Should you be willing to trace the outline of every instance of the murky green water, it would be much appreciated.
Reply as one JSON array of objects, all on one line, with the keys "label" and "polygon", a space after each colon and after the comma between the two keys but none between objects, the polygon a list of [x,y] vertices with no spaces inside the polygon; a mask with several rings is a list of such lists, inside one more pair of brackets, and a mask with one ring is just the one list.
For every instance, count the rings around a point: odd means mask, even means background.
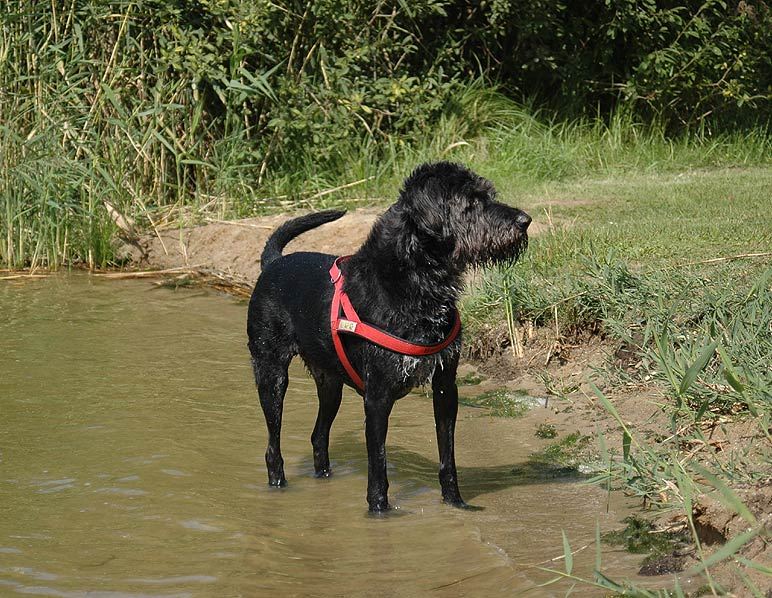
[{"label": "murky green water", "polygon": [[[20,282],[0,282],[0,595],[128,597],[133,596],[262,596],[275,591],[284,596],[471,596],[516,595],[550,577],[531,566],[562,554],[561,530],[565,530],[575,549],[590,545],[575,556],[577,572],[589,576],[594,557],[595,521],[610,529],[625,515],[617,509],[606,512],[607,495],[597,489],[561,479],[521,479],[510,473],[534,448],[533,424],[484,416],[479,409],[461,408],[456,451],[462,492],[469,502],[486,508],[477,512],[459,511],[440,504],[431,401],[418,395],[399,402],[392,415],[388,443],[392,502],[399,508],[385,519],[372,518],[365,512],[366,464],[361,399],[347,393],[330,441],[334,476],[328,480],[315,480],[309,439],[316,413],[313,384],[296,363],[285,405],[283,447],[290,487],[280,490],[267,488],[263,456],[266,433],[252,381],[244,330],[245,305],[207,291],[158,289],[145,282],[102,281],[81,274]],[[638,558],[609,551],[603,558],[611,574],[632,575]],[[564,595],[568,585],[535,590],[530,596]],[[579,595],[597,595],[597,591],[579,588]]]}]

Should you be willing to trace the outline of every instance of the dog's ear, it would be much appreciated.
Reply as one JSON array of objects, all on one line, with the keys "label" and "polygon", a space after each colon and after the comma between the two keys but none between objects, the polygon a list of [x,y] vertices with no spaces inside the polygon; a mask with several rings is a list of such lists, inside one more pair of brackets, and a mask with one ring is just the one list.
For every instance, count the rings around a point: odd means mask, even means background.
[{"label": "dog's ear", "polygon": [[446,195],[447,191],[439,178],[431,177],[423,180],[420,186],[407,184],[400,195],[399,202],[406,217],[410,219],[415,226],[426,234],[438,239],[445,239],[448,235],[446,212],[448,208]]}]

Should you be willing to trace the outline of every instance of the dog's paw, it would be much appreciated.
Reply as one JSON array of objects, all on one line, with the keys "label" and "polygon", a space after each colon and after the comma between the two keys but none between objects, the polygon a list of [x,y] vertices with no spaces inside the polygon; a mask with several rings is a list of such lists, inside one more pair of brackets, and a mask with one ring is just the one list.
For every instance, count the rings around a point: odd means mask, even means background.
[{"label": "dog's paw", "polygon": [[287,486],[288,484],[286,478],[281,477],[283,478],[277,479],[269,479],[269,486],[272,487],[279,488],[283,488]]},{"label": "dog's paw", "polygon": [[386,514],[391,508],[386,498],[382,498],[384,499],[374,501],[369,504],[369,512],[374,515]]},{"label": "dog's paw", "polygon": [[454,500],[448,499],[443,499],[443,502],[455,508],[471,511],[481,511],[485,508],[480,506],[470,505],[459,498]]},{"label": "dog's paw", "polygon": [[324,470],[317,471],[314,473],[314,477],[318,479],[330,478],[333,474],[332,470],[328,469],[322,469]]},{"label": "dog's paw", "polygon": [[384,520],[388,520],[396,518],[415,516],[415,512],[401,508],[400,506],[389,505],[388,510],[376,511],[368,510],[367,517],[371,519]]}]

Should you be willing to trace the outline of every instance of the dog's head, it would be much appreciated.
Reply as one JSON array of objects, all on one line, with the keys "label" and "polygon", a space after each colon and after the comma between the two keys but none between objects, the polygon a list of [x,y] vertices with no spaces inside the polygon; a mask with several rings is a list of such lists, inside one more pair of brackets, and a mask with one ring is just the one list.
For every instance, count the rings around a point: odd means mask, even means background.
[{"label": "dog's head", "polygon": [[527,229],[532,219],[526,213],[496,200],[496,191],[492,183],[461,165],[448,162],[421,164],[405,181],[397,205],[400,210],[434,249],[445,253],[447,259],[461,269],[475,265],[487,265],[500,262],[515,261],[528,245]]}]

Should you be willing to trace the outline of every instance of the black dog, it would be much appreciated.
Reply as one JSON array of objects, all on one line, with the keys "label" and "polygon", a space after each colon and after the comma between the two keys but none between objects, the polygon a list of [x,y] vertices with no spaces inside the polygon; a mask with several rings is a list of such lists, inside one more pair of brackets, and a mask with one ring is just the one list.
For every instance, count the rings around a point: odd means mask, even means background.
[{"label": "black dog", "polygon": [[[470,266],[515,261],[527,245],[527,229],[532,219],[524,212],[496,201],[494,185],[461,165],[443,162],[419,166],[405,182],[397,202],[379,217],[362,247],[339,266],[344,290],[362,321],[376,326],[394,336],[419,344],[441,343],[453,328],[463,272]],[[269,239],[262,254],[262,273],[255,286],[249,306],[247,327],[256,383],[269,434],[266,461],[270,485],[286,485],[280,446],[280,435],[283,401],[288,382],[288,366],[293,356],[299,354],[316,382],[319,401],[318,415],[311,439],[316,477],[331,475],[328,451],[330,429],[340,405],[343,384],[357,387],[356,375],[344,367],[334,347],[330,316],[334,288],[330,272],[336,256],[304,251],[281,256],[286,244],[301,233],[341,217],[345,212],[332,210],[292,219],[278,228]],[[444,501],[456,506],[464,506],[458,487],[454,455],[454,432],[458,403],[455,379],[460,350],[460,336],[436,354],[417,357],[400,354],[353,335],[346,335],[342,342],[346,356],[362,381],[366,422],[366,439],[368,455],[368,502],[370,511],[388,510],[385,439],[392,405],[415,387],[431,380],[440,462],[439,477]]]}]

